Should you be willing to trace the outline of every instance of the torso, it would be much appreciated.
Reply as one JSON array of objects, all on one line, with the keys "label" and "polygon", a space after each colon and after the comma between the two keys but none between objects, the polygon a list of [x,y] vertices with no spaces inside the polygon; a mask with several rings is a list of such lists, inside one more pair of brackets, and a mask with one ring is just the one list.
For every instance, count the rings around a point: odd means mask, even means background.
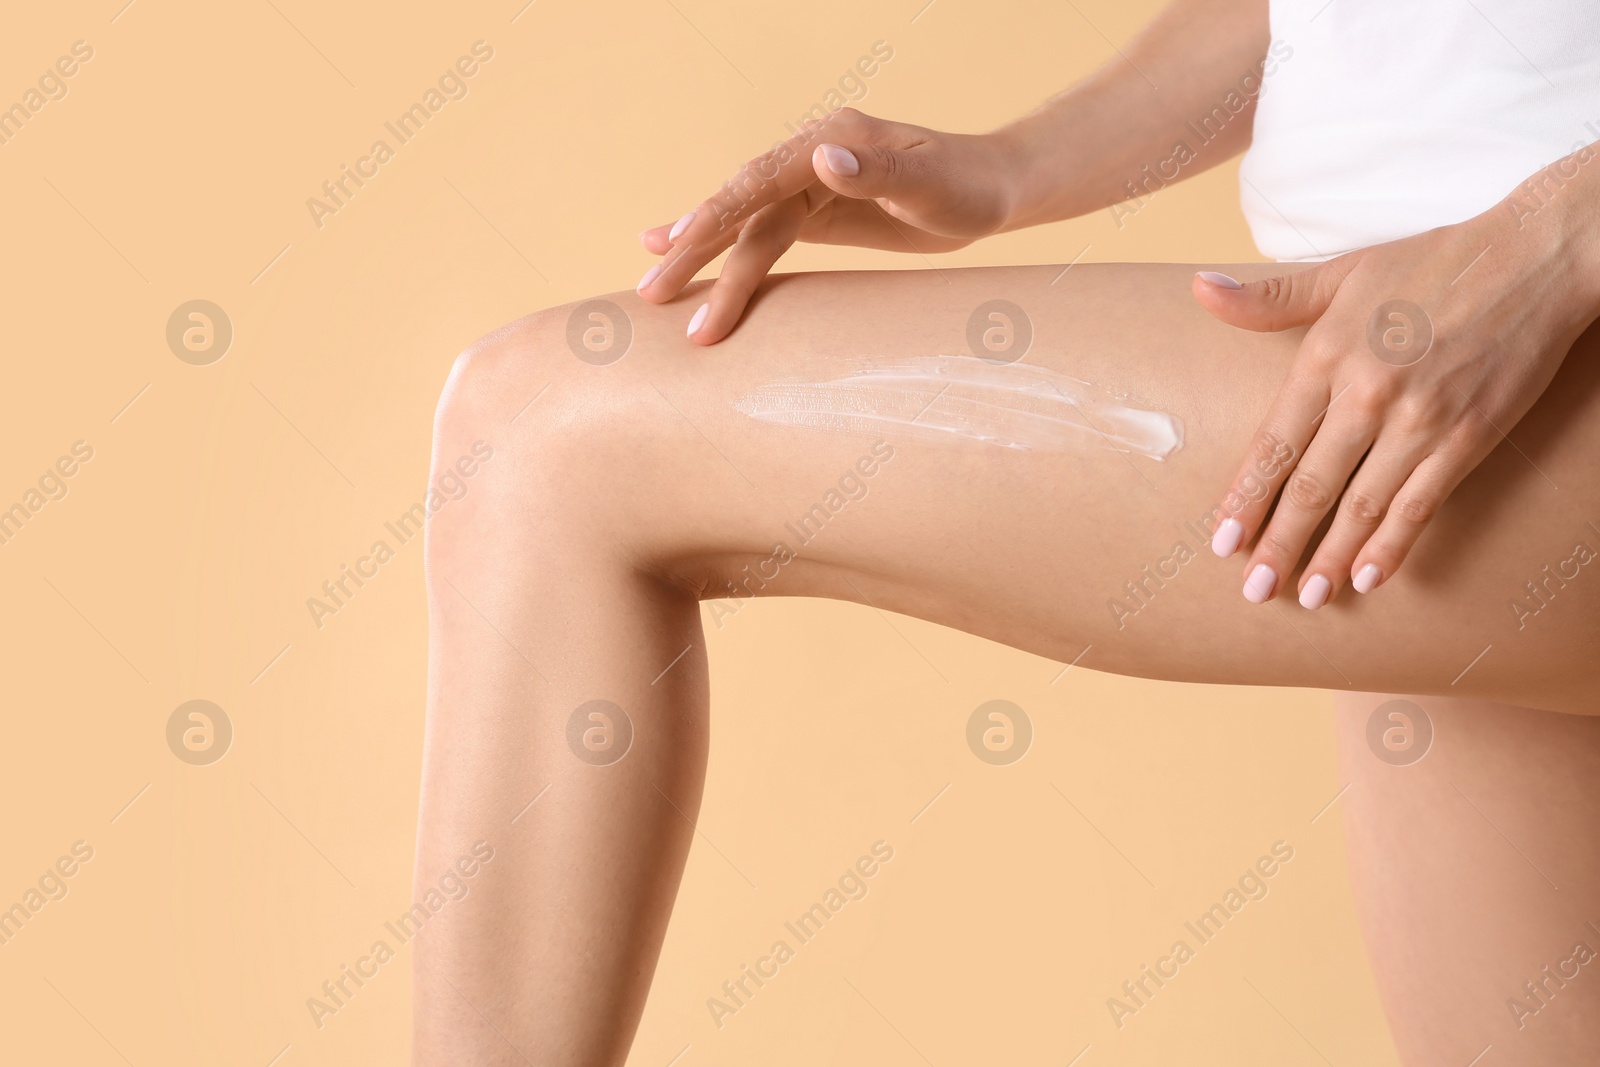
[{"label": "torso", "polygon": [[1600,2],[1585,0],[1271,0],[1271,40],[1292,49],[1265,81],[1257,106],[1252,144],[1241,166],[1241,203],[1261,253],[1278,260],[1317,260],[1459,221],[1492,207],[1540,168],[1600,138]]}]

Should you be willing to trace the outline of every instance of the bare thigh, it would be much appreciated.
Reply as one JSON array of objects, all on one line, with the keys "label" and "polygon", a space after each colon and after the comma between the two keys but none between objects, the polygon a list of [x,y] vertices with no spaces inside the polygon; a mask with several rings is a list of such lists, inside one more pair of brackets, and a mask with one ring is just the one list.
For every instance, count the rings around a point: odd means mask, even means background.
[{"label": "bare thigh", "polygon": [[1600,720],[1479,701],[1397,697],[1391,694],[1341,694],[1336,697],[1341,798],[1357,908],[1395,1041],[1408,1067],[1459,1067],[1480,1057],[1483,1064],[1575,1064],[1600,1062],[1600,837]]},{"label": "bare thigh", "polygon": [[[1243,561],[1216,561],[1204,547],[1214,507],[1292,359],[1298,337],[1240,334],[1192,307],[1185,266],[1082,266],[782,276],[765,285],[749,319],[718,347],[690,346],[681,332],[697,294],[661,308],[626,294],[534,314],[477,343],[454,367],[437,417],[427,550],[430,609],[429,704],[417,863],[419,895],[479,837],[502,845],[493,873],[417,940],[418,1062],[521,1062],[521,1047],[570,1063],[621,1062],[638,1020],[693,831],[707,749],[709,684],[701,620],[752,595],[826,595],[908,613],[1085,667],[1180,680],[1436,694],[1587,711],[1600,613],[1600,580],[1575,559],[1600,508],[1594,463],[1600,419],[1594,337],[1585,338],[1545,398],[1453,496],[1400,574],[1366,598],[1345,593],[1314,614],[1285,599],[1257,607],[1242,599]],[[1492,839],[1471,838],[1455,786],[1569,894],[1593,882],[1584,844],[1593,767],[1575,758],[1600,721],[1532,712],[1553,731],[1533,743],[1516,737],[1511,713],[1478,715],[1476,742],[1441,710],[1437,760],[1371,772],[1346,794],[1356,880],[1398,1040],[1409,1050],[1457,1047],[1464,1012],[1481,1006],[1538,943],[1570,929],[1571,908],[1554,909]],[[900,424],[822,428],[752,417],[749,398],[787,379],[825,381],[941,354],[964,374],[1072,375],[1084,408],[1053,445],[1025,450],[929,429],[918,410]],[[1184,439],[1163,461],[1107,446],[1118,427],[1094,396],[1180,420]],[[975,310],[998,299],[1031,328],[1027,351],[1011,363],[980,363],[969,332]],[[571,730],[598,698],[637,724],[621,762],[592,764]],[[1520,899],[1538,918],[1509,935],[1460,893],[1453,876],[1491,888],[1485,908]],[[1556,1030],[1584,1000],[1563,991],[1527,1025]],[[1566,789],[1553,804],[1531,803],[1551,767]],[[1383,823],[1388,809],[1415,818],[1412,839]],[[1385,806],[1381,785],[1424,783]],[[1466,905],[1430,908],[1431,896],[1454,893]]]},{"label": "bare thigh", "polygon": [[[1565,711],[1591,711],[1600,602],[1600,568],[1572,564],[1575,544],[1600,545],[1592,520],[1600,517],[1600,364],[1594,330],[1583,338],[1544,398],[1451,497],[1396,578],[1365,598],[1347,590],[1319,612],[1305,612],[1288,596],[1258,607],[1242,599],[1243,560],[1217,561],[1204,546],[1216,503],[1289,366],[1300,334],[1252,335],[1217,323],[1191,303],[1188,266],[1083,264],[1073,268],[1033,267],[775,276],[762,289],[747,320],[725,342],[706,350],[681,336],[694,293],[669,306],[649,305],[629,293],[608,297],[631,336],[625,356],[603,365],[577,357],[581,304],[539,312],[481,341],[457,363],[440,420],[438,455],[464,453],[481,430],[505,457],[477,477],[527,501],[525,530],[506,532],[500,551],[570,542],[574,554],[599,552],[694,596],[817,595],[874,604],[1098,670],[1177,680],[1483,697]],[[1022,308],[1033,336],[1021,363],[1080,379],[1134,407],[1173,414],[1183,425],[1183,445],[1161,461],[1115,449],[1089,432],[1060,449],[1020,449],[902,427],[819,429],[761,420],[740,409],[752,394],[782,379],[836,379],[861,362],[880,366],[916,357],[970,356],[969,327],[975,308],[999,298]],[[469,496],[450,521],[468,522]],[[1241,265],[1246,278],[1269,268]]]}]

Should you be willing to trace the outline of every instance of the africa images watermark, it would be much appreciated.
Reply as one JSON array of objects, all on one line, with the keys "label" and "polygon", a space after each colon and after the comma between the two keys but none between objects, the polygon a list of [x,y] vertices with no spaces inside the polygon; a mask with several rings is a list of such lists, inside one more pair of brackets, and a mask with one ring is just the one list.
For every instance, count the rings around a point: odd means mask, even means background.
[{"label": "africa images watermark", "polygon": [[8,945],[49,903],[65,899],[70,888],[67,880],[73,878],[95,855],[94,848],[84,840],[78,840],[71,845],[70,854],[63,854],[22,894],[21,898],[7,909],[0,911],[0,946]]},{"label": "africa images watermark", "polygon": [[1504,202],[1516,220],[1519,229],[1557,198],[1578,175],[1581,168],[1600,156],[1600,126],[1595,119],[1584,122],[1584,129],[1592,140],[1575,140],[1568,155],[1546,166],[1518,186]]},{"label": "africa images watermark", "polygon": [[[1518,632],[1526,627],[1530,618],[1535,618],[1551,605],[1560,590],[1581,575],[1583,567],[1597,558],[1597,551],[1585,535],[1577,540],[1569,554],[1543,566],[1538,576],[1524,581],[1522,595],[1508,600],[1509,607],[1516,619]],[[1592,524],[1587,524],[1590,530],[1600,533]]]},{"label": "africa images watermark", "polygon": [[17,102],[0,111],[0,145],[7,145],[19,134],[27,123],[50,103],[64,100],[69,92],[68,80],[75,76],[95,55],[92,45],[82,39],[72,43],[69,54],[63,54],[39,76],[34,86],[27,89]]},{"label": "africa images watermark", "polygon": [[1240,78],[1236,85],[1203,115],[1185,122],[1186,134],[1193,134],[1193,142],[1186,136],[1176,142],[1166,158],[1140,168],[1138,179],[1131,178],[1123,184],[1126,197],[1108,205],[1112,220],[1119,230],[1163,189],[1181,178],[1183,169],[1199,158],[1201,150],[1221,136],[1237,117],[1246,111],[1261,93],[1266,79],[1274,74],[1279,63],[1286,62],[1294,55],[1292,46],[1280,40],[1274,40],[1260,61]]},{"label": "africa images watermark", "polygon": [[[1158,593],[1181,574],[1182,567],[1201,555],[1186,539],[1180,538],[1167,553],[1154,562],[1143,565],[1138,576],[1124,581],[1121,594],[1107,599],[1107,608],[1119,631],[1125,629],[1128,619],[1138,614],[1152,603]],[[1296,459],[1296,451],[1292,445],[1279,440],[1268,457],[1256,459],[1252,471],[1221,507],[1186,523],[1183,528],[1201,547],[1209,544],[1221,516],[1239,513],[1246,503],[1259,501],[1273,492],[1273,479]]]},{"label": "africa images watermark", "polygon": [[393,946],[384,936],[376,939],[365,954],[358,957],[350,964],[341,964],[337,974],[323,982],[319,994],[307,998],[306,1007],[316,1028],[320,1031],[326,1024],[326,1019],[335,1015],[349,1004],[366,983],[378,976],[382,967],[397,957],[397,947],[403,947],[420,934],[426,924],[441,913],[448,904],[464,899],[470,891],[470,882],[495,858],[495,850],[488,842],[480,840],[471,847],[470,853],[457,859],[411,907],[393,920],[383,922],[384,930],[396,940]]},{"label": "africa images watermark", "polygon": [[1185,921],[1184,928],[1196,941],[1195,947],[1182,938],[1174,941],[1168,953],[1158,958],[1153,965],[1143,963],[1136,978],[1124,981],[1121,991],[1124,998],[1113,996],[1107,999],[1106,1006],[1117,1028],[1123,1029],[1127,1019],[1142,1010],[1166,984],[1177,977],[1182,966],[1195,958],[1198,948],[1211,942],[1233,917],[1241,912],[1249,902],[1264,900],[1270,891],[1268,881],[1295,857],[1294,848],[1284,840],[1273,842],[1269,855],[1262,855],[1225,892],[1220,899],[1193,921]]},{"label": "africa images watermark", "polygon": [[0,503],[0,545],[9,544],[22,530],[27,523],[50,503],[64,499],[70,491],[68,481],[78,473],[82,466],[94,458],[94,449],[86,440],[75,441],[68,454],[63,454],[41,474],[34,486],[27,489],[17,502],[7,507]]},{"label": "africa images watermark", "polygon": [[713,201],[721,229],[777,177],[779,169],[799,156],[800,149],[818,136],[827,117],[838,109],[862,101],[869,92],[868,82],[895,56],[893,47],[883,39],[873,42],[869,53],[862,55],[797,121],[784,123],[791,135],[788,139],[777,142],[766,152],[747,163],[734,177],[726,181]]},{"label": "africa images watermark", "polygon": [[799,135],[841,107],[861,102],[869,93],[868,81],[879,73],[881,66],[891,61],[895,54],[892,46],[883,39],[873,42],[869,54],[864,54],[839,77],[835,87],[830,87],[819,101],[815,102],[797,121],[784,123],[793,135]]},{"label": "africa images watermark", "polygon": [[965,736],[969,750],[981,761],[992,766],[1008,766],[1022,759],[1030,749],[1034,734],[1031,718],[1020,705],[1006,699],[993,699],[977,706],[969,716],[965,728]]},{"label": "africa images watermark", "polygon": [[777,540],[770,554],[753,565],[745,564],[739,579],[725,578],[722,585],[730,595],[710,601],[709,611],[718,630],[722,628],[725,619],[737,614],[747,602],[779,577],[784,566],[798,558],[799,551],[817,537],[828,524],[850,504],[865,499],[869,492],[868,480],[875,476],[895,455],[894,447],[886,441],[879,440],[823,494],[822,498],[798,517],[784,524],[784,531],[794,538],[794,546],[786,540]]},{"label": "africa images watermark", "polygon": [[[1584,939],[1574,943],[1569,954],[1552,965],[1544,965],[1534,979],[1523,982],[1523,992],[1507,998],[1506,1006],[1519,1031],[1525,1029],[1529,1019],[1539,1015],[1570,982],[1580,977],[1585,967],[1597,958],[1596,950]],[[1600,929],[1591,921],[1585,924],[1590,931],[1600,936]]]},{"label": "africa images watermark", "polygon": [[722,983],[721,997],[707,997],[706,1005],[713,1021],[720,1031],[726,1024],[726,1020],[744,1008],[767,983],[778,976],[781,968],[795,958],[799,949],[812,941],[849,903],[864,899],[869,891],[869,882],[895,855],[892,845],[881,839],[871,845],[870,853],[861,856],[806,910],[793,920],[782,924],[787,935],[774,941],[767,953],[756,959],[755,964],[742,964],[737,976]]},{"label": "africa images watermark", "polygon": [[341,164],[337,176],[322,183],[321,196],[312,196],[305,201],[312,223],[320,231],[328,218],[339,213],[369,181],[377,177],[382,166],[394,158],[399,147],[406,145],[450,102],[464,99],[470,91],[470,81],[495,55],[493,47],[480,39],[472,44],[469,55],[461,55],[422,95],[420,99],[392,120],[384,122],[384,129],[394,142],[382,137],[373,141],[366,154],[359,157],[351,164]]},{"label": "africa images watermark", "polygon": [[447,466],[423,498],[393,520],[384,522],[385,531],[396,541],[394,546],[385,538],[375,540],[364,555],[357,558],[353,564],[341,564],[338,574],[322,583],[321,596],[307,597],[306,606],[315,627],[320,630],[329,616],[335,615],[352,601],[367,582],[378,576],[383,565],[395,558],[397,547],[402,547],[423,533],[427,517],[438,512],[449,503],[462,499],[468,493],[468,482],[494,455],[493,448],[480,439],[473,443],[469,454],[463,454],[453,465]]}]

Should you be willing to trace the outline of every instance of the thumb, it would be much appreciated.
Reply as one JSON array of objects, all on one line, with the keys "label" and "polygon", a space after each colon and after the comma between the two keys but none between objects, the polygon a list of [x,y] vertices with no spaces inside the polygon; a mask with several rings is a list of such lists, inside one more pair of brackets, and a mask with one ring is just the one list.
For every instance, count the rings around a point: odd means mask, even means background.
[{"label": "thumb", "polygon": [[860,144],[849,147],[834,143],[822,143],[813,150],[812,165],[819,180],[837,194],[857,199],[890,198],[926,190],[931,176],[925,151],[900,149],[881,144]]},{"label": "thumb", "polygon": [[1293,273],[1242,284],[1228,275],[1210,271],[1198,271],[1192,282],[1192,293],[1204,308],[1221,321],[1243,329],[1262,332],[1273,332],[1311,324],[1321,317],[1337,292],[1346,271],[1334,267],[1334,260]]}]

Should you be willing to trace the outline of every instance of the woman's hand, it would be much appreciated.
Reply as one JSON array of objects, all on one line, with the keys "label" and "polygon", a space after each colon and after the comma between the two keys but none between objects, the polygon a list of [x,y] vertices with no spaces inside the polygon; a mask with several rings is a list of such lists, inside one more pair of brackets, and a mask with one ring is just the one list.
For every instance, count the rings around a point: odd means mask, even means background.
[{"label": "woman's hand", "polygon": [[1348,584],[1365,594],[1393,576],[1432,517],[1457,484],[1500,443],[1548,386],[1570,347],[1597,314],[1594,177],[1573,170],[1548,202],[1514,197],[1472,220],[1344,255],[1299,272],[1241,286],[1229,277],[1203,271],[1192,281],[1195,298],[1217,318],[1244,329],[1271,331],[1310,326],[1290,371],[1224,501],[1212,550],[1226,558],[1261,531],[1244,572],[1244,597],[1259,604],[1278,594],[1330,509],[1336,514],[1300,578],[1298,600],[1313,611]]},{"label": "woman's hand", "polygon": [[1012,214],[1016,167],[1010,141],[1005,135],[956,135],[874,118],[846,106],[745,165],[711,197],[676,222],[642,231],[640,238],[646,249],[663,257],[642,279],[637,289],[646,300],[663,303],[679,293],[700,268],[731,246],[732,250],[708,296],[689,320],[688,334],[695,343],[712,344],[730,333],[758,285],[783,253],[797,240],[921,253],[954,250],[1005,227]]}]

